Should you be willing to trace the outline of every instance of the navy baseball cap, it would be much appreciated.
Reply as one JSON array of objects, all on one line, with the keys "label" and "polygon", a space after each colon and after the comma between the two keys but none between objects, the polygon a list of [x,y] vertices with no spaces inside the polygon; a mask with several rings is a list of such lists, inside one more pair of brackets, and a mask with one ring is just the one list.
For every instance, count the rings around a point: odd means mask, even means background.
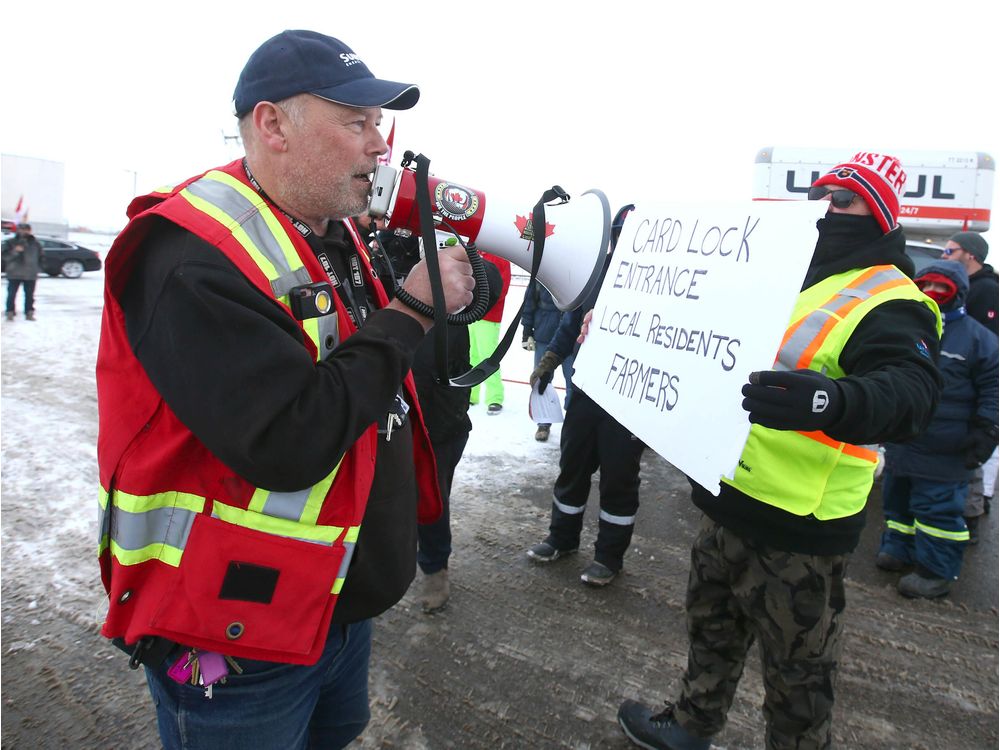
[{"label": "navy baseball cap", "polygon": [[301,93],[309,93],[340,104],[357,107],[382,107],[399,110],[411,108],[417,103],[420,93],[416,85],[376,79],[363,61],[346,45],[338,39],[308,30],[286,30],[264,42],[250,57],[241,73],[234,92],[234,107],[236,116],[241,117],[262,101],[276,102]]}]

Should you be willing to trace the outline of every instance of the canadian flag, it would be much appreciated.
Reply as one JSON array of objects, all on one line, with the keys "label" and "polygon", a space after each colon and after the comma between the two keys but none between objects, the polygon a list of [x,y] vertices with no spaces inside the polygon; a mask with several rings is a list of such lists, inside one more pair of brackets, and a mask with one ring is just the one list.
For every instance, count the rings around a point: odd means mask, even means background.
[{"label": "canadian flag", "polygon": [[19,224],[28,221],[28,207],[27,203],[24,199],[23,195],[20,195],[14,213],[14,221]]},{"label": "canadian flag", "polygon": [[378,157],[378,165],[389,165],[391,161],[395,128],[395,118],[394,118],[386,141],[388,148],[384,154]]}]

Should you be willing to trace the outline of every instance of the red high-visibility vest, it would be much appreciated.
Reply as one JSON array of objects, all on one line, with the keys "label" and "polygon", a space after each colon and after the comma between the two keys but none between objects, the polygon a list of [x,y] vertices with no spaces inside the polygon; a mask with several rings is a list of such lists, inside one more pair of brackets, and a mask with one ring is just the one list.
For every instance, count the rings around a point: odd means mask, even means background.
[{"label": "red high-visibility vest", "polygon": [[[118,298],[128,278],[132,258],[158,217],[167,219],[218,247],[259,290],[275,299],[291,316],[287,295],[290,287],[327,278],[307,242],[288,220],[249,185],[240,160],[169,189],[138,198],[129,207],[130,223],[116,240],[106,259],[105,305],[97,365],[100,431],[98,445],[100,484],[99,559],[110,604],[102,635],[133,643],[143,636],[158,635],[185,645],[250,658],[301,664],[315,663],[322,651],[333,612],[358,535],[374,474],[378,434],[373,423],[320,482],[299,492],[278,493],[255,487],[224,465],[183,425],[155,389],[130,347]],[[413,421],[414,453],[419,494],[418,521],[435,521],[442,509],[433,455],[421,415],[411,374],[403,381]],[[307,350],[318,361],[356,330],[337,294],[333,296],[337,314],[299,322]],[[239,599],[226,587],[228,581],[260,580],[274,581],[269,601]],[[346,223],[369,273],[366,249],[350,223]],[[373,283],[379,307],[388,303],[383,288]]]}]

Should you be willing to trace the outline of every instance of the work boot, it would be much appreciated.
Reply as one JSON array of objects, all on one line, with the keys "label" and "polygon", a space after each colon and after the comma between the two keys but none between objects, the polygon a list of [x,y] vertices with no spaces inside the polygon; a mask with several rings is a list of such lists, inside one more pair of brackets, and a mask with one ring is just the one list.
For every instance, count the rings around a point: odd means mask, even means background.
[{"label": "work boot", "polygon": [[595,587],[602,587],[608,585],[617,576],[618,572],[611,569],[594,559],[587,567],[581,575],[581,581],[586,584]]},{"label": "work boot", "polygon": [[7,321],[11,321],[15,319],[16,313],[13,311],[6,311],[6,319]]},{"label": "work boot", "polygon": [[875,561],[876,567],[889,572],[897,572],[901,571],[907,567],[906,562],[886,552],[879,552],[876,557]]},{"label": "work boot", "polygon": [[35,315],[33,310],[31,311],[26,311],[25,316],[27,321],[35,321]]},{"label": "work boot", "polygon": [[535,436],[535,440],[541,442],[545,442],[549,439],[551,424],[539,424],[536,431]]},{"label": "work boot", "polygon": [[964,519],[970,536],[968,542],[971,545],[976,545],[979,541],[979,533],[978,528],[980,519],[979,515],[974,517],[965,517]]},{"label": "work boot", "polygon": [[429,614],[442,610],[448,602],[450,594],[450,588],[447,568],[434,573],[425,575],[421,600],[423,612]]},{"label": "work boot", "polygon": [[578,547],[564,550],[557,549],[548,539],[535,545],[528,550],[526,554],[535,562],[544,563],[552,562],[564,556],[577,552]]},{"label": "work boot", "polygon": [[908,598],[924,598],[931,599],[946,596],[950,591],[952,583],[949,579],[937,577],[932,574],[915,571],[899,579],[897,586],[899,593]]},{"label": "work boot", "polygon": [[620,707],[618,713],[618,721],[627,737],[634,745],[651,750],[709,750],[711,743],[710,739],[696,737],[685,730],[675,721],[673,704],[668,703],[662,712],[655,715],[651,709],[636,701],[626,700]]}]

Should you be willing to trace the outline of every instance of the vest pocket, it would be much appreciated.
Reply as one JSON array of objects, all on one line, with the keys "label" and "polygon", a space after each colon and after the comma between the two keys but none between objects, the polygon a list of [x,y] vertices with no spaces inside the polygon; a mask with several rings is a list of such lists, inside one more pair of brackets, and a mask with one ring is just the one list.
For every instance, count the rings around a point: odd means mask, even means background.
[{"label": "vest pocket", "polygon": [[323,649],[334,600],[331,593],[345,548],[288,538],[241,527],[201,513],[194,521],[176,576],[150,624],[157,632],[186,645],[248,658],[298,664],[313,664]]}]

